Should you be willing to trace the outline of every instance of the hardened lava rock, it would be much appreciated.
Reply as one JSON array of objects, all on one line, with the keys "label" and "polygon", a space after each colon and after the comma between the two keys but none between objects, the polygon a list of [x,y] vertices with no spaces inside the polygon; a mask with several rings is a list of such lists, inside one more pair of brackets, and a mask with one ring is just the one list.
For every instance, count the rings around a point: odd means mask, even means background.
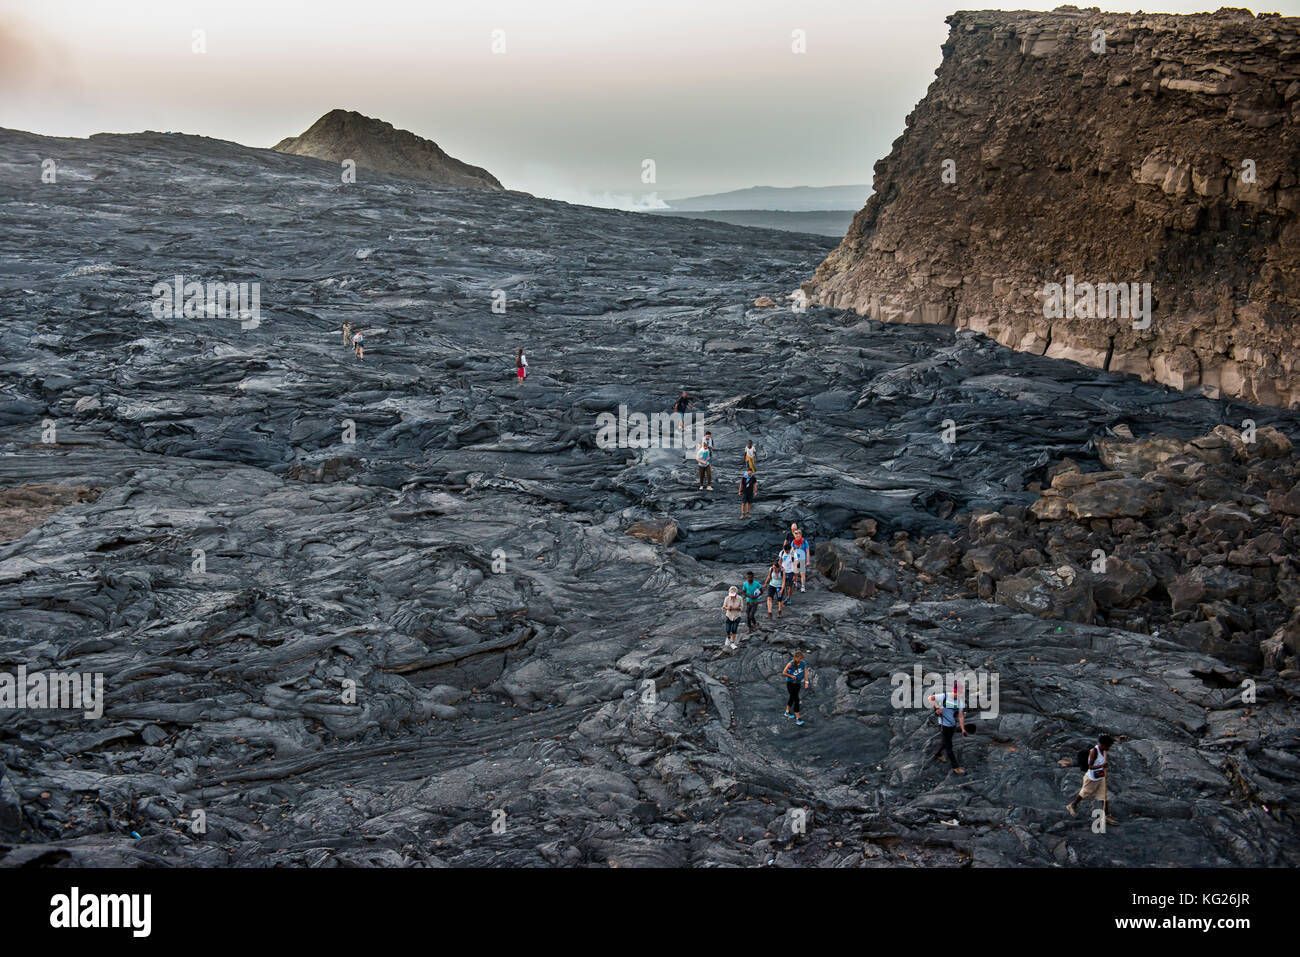
[{"label": "hardened lava rock", "polygon": [[[1037,602],[1035,588],[1098,586],[1059,567],[1126,533],[1123,512],[1148,501],[1102,444],[1125,432],[1185,443],[1247,418],[1297,438],[1294,415],[1208,400],[1063,361],[1012,352],[974,333],[879,322],[786,299],[831,250],[824,238],[585,208],[497,191],[441,188],[364,173],[345,186],[334,164],[190,136],[146,134],[67,140],[0,132],[0,302],[5,320],[0,378],[0,672],[103,674],[103,715],[17,709],[0,712],[0,865],[533,866],[1297,865],[1295,673],[1134,623],[1097,623],[1077,595],[1052,619],[995,601]],[[721,598],[751,570],[760,578],[794,521],[812,538],[816,564],[786,612],[724,652]],[[1217,603],[1211,619],[1250,633],[1233,574],[1258,582],[1256,559],[1182,581],[1152,563],[1144,554],[1119,555],[1107,600]],[[691,448],[602,448],[595,436],[600,413],[667,412],[686,389],[715,438],[714,493],[698,492]],[[998,699],[958,744],[964,777],[929,759],[936,743],[912,676],[968,670],[997,683]],[[1056,765],[1104,729],[1114,734],[1112,826],[1101,834],[1063,810],[1080,774]],[[1174,540],[1246,543],[1267,562],[1283,546],[1239,524],[1263,519],[1224,490],[1217,513],[1210,470]],[[155,286],[183,281],[259,284],[260,317],[161,314]],[[1065,458],[1082,474],[1116,470],[1105,488],[1059,487],[1065,513],[1030,527]],[[803,727],[783,717],[782,667],[796,649],[808,655]],[[759,483],[752,519],[741,520],[737,486],[746,439],[756,440]],[[1249,493],[1280,515],[1296,493],[1269,481]],[[1103,530],[1068,514],[1070,506],[1116,511]],[[364,360],[342,345],[343,321],[364,331]],[[517,349],[529,356],[528,380],[515,382]],[[41,182],[42,160],[55,159],[57,182]]]}]

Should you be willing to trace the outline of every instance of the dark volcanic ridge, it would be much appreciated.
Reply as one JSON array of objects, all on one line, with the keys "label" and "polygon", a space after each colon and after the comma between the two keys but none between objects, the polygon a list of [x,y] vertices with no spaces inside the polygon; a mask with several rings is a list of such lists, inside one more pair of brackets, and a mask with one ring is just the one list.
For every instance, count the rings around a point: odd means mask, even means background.
[{"label": "dark volcanic ridge", "polygon": [[503,185],[485,169],[465,163],[447,154],[436,143],[405,130],[397,130],[392,124],[351,111],[336,109],[325,114],[301,135],[284,139],[273,147],[274,151],[293,155],[308,156],[336,163],[352,160],[358,168],[440,184],[473,188],[501,190]]},{"label": "dark volcanic ridge", "polygon": [[[885,324],[843,310],[750,305],[794,290],[833,245],[820,238],[578,207],[500,192],[442,189],[376,174],[346,186],[320,162],[191,137],[152,135],[60,140],[0,132],[0,299],[7,321],[0,375],[0,482],[14,539],[0,546],[0,669],[104,675],[104,716],[20,709],[0,713],[0,864],[301,865],[1296,865],[1297,735],[1294,648],[1261,661],[1256,638],[1294,613],[1295,529],[1288,518],[1295,453],[1192,441],[1248,419],[1297,438],[1295,414],[1188,395],[1088,367],[1010,351],[971,331]],[[1222,643],[1255,653],[1249,660],[1143,621],[1053,619],[977,597],[988,582],[958,568],[1001,529],[1022,548],[994,585],[1027,571],[1098,548],[1152,550],[1132,525],[1034,511],[1068,457],[1093,476],[1104,468],[1159,488],[1159,508],[1137,521],[1195,549],[1210,584],[1224,571],[1251,579],[1243,592],[1213,598]],[[895,678],[974,668],[1000,676],[1000,711],[960,744],[964,778],[929,759],[935,736],[922,711],[892,706]],[[785,614],[723,653],[720,598],[749,569],[759,574],[793,520],[811,532],[820,566]],[[665,410],[683,387],[696,397],[718,444],[717,492],[700,495],[682,449],[599,449],[598,413]],[[1115,734],[1111,807],[1121,823],[1100,834],[1063,811],[1079,773],[1056,765],[1104,729]],[[157,316],[155,286],[176,277],[260,284],[261,319]],[[780,669],[795,648],[810,656],[804,728],[784,719]],[[1179,440],[1140,477],[1102,450],[1156,435]],[[758,444],[760,484],[753,520],[741,522],[734,487],[746,438]],[[365,360],[341,346],[343,320],[365,330]],[[517,347],[531,359],[527,384],[512,381]],[[1174,591],[1152,568],[1152,607]],[[1196,507],[1177,506],[1184,480],[1195,483]],[[58,183],[39,181],[44,158],[57,160]],[[944,534],[962,559],[932,554]],[[1249,572],[1229,557],[1251,542]],[[1084,478],[1061,494],[1081,507]]]}]

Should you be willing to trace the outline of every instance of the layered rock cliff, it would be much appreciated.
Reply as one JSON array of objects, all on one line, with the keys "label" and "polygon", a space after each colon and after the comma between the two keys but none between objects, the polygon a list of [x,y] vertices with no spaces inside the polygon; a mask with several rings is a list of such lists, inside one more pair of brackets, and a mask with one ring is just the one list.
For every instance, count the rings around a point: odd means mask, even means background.
[{"label": "layered rock cliff", "polygon": [[503,185],[486,170],[463,162],[447,154],[436,143],[405,130],[398,130],[389,123],[351,111],[336,109],[324,115],[300,136],[286,138],[272,148],[278,152],[307,156],[340,163],[351,158],[359,168],[447,185],[501,190]]},{"label": "layered rock cliff", "polygon": [[[875,165],[874,194],[804,290],[815,300],[890,321],[955,325],[985,333],[1012,348],[1128,373],[1171,385],[1286,407],[1300,406],[1300,381],[1292,377],[1300,356],[1300,20],[1231,9],[1196,16],[1109,14],[1062,6],[1051,12],[959,12],[948,18],[951,29],[936,78],[889,155]],[[1149,313],[1139,307],[1149,282]],[[1138,296],[1125,304],[1119,287]]]}]

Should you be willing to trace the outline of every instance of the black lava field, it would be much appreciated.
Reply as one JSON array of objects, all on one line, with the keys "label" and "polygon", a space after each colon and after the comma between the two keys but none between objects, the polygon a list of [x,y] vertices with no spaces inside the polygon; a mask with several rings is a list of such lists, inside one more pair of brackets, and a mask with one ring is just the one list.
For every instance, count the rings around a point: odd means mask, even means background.
[{"label": "black lava field", "polygon": [[[952,328],[891,325],[786,300],[836,243],[830,238],[575,206],[507,192],[443,189],[365,173],[345,186],[335,165],[198,137],[152,133],[68,141],[0,130],[0,486],[13,532],[0,546],[0,672],[103,674],[104,711],[0,710],[0,864],[191,866],[634,866],[1197,865],[1298,866],[1299,682],[1211,655],[1155,633],[1036,616],[971,595],[949,574],[926,575],[888,547],[962,533],[971,514],[1031,506],[1030,485],[1064,457],[1097,469],[1096,438],[1127,431],[1192,438],[1247,417],[1300,438],[1294,413],[1224,403],[1013,351]],[[996,674],[999,704],[958,746],[965,776],[932,759],[937,733],[924,708],[896,707],[896,682],[924,670]],[[783,615],[724,650],[721,599],[749,570],[761,577],[793,521],[809,532],[819,564]],[[685,389],[716,440],[714,492],[699,492],[691,448],[602,448],[600,414],[667,412]],[[176,278],[259,284],[261,317],[156,316],[154,286]],[[1115,733],[1110,828],[1064,812],[1080,773],[1057,765],[1101,731]],[[804,727],[784,718],[782,667],[796,649],[809,656]],[[868,598],[829,588],[826,555],[877,569]],[[742,521],[736,487],[748,438],[758,446],[759,500]],[[365,330],[364,360],[341,344],[343,321]],[[868,519],[888,557],[866,558],[858,544]],[[514,379],[517,349],[529,355],[527,382]],[[40,182],[44,158],[57,161],[57,183]]]}]

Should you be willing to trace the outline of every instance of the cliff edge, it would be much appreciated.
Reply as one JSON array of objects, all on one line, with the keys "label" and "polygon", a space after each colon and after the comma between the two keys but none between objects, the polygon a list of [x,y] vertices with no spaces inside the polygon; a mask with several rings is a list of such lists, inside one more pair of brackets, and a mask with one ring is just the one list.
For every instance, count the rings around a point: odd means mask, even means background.
[{"label": "cliff edge", "polygon": [[803,287],[813,300],[895,322],[950,324],[984,333],[1011,348],[1128,373],[1183,389],[1204,386],[1207,392],[1273,405],[1300,407],[1296,322],[1300,297],[1300,19],[1233,9],[1198,15],[1103,14],[1095,8],[1060,7],[1050,13],[989,11],[954,13],[937,76],[888,156],[875,165],[874,193],[839,246]]}]

